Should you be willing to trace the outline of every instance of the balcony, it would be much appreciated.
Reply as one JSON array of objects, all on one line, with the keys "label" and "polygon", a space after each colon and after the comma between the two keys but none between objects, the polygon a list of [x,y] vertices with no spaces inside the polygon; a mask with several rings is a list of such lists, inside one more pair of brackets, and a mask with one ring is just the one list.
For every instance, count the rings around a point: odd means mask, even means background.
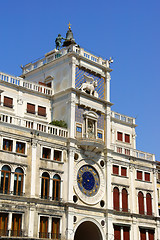
[{"label": "balcony", "polygon": [[133,157],[137,158],[151,161],[155,161],[155,157],[154,154],[147,153],[142,151],[137,150],[132,148],[128,148],[124,146],[115,144],[111,144],[111,149],[116,153],[122,154]]},{"label": "balcony", "polygon": [[53,233],[43,232],[39,232],[39,238],[41,238],[45,239],[43,238],[47,239],[60,240],[61,238],[61,234],[57,233]]},{"label": "balcony", "polygon": [[102,152],[104,148],[104,141],[100,139],[92,138],[82,137],[84,138],[77,138],[77,145],[81,147],[83,150],[94,151],[95,153]]},{"label": "balcony", "polygon": [[[9,84],[20,86],[24,88],[29,89],[31,91],[33,91],[41,93],[47,95],[53,95],[53,89],[50,88],[46,86],[43,86],[43,85],[32,82],[26,81],[22,78],[18,77],[14,77],[10,75],[0,72],[0,80],[5,82]],[[14,106],[6,106],[11,108]]]},{"label": "balcony", "polygon": [[38,131],[49,134],[56,136],[67,138],[68,136],[68,130],[64,128],[48,124],[43,124],[39,122],[25,119],[24,118],[16,117],[6,114],[0,114],[0,122],[6,123],[13,126],[17,127],[17,126],[25,128],[29,128],[29,129]]},{"label": "balcony", "polygon": [[127,115],[123,115],[113,111],[111,113],[112,120],[113,119],[119,122],[125,123],[129,125],[133,125],[132,124],[136,126],[135,123],[135,118],[126,116]]}]

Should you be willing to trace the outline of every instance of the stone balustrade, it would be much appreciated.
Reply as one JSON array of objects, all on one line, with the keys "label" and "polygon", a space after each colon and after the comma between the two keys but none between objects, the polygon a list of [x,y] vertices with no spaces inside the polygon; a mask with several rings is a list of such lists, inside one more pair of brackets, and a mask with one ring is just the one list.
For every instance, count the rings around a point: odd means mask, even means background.
[{"label": "stone balustrade", "polygon": [[42,132],[53,135],[66,138],[68,137],[68,131],[67,129],[52,125],[48,124],[43,124],[39,122],[30,120],[27,120],[23,118],[13,116],[6,114],[0,114],[0,122],[1,122],[18,126],[31,129],[32,130],[34,130]]},{"label": "stone balustrade", "polygon": [[111,149],[115,152],[119,153],[120,154],[125,154],[125,155],[137,158],[146,160],[155,161],[155,157],[154,154],[152,154],[141,151],[131,148],[128,148],[130,147],[115,144],[111,144]]}]

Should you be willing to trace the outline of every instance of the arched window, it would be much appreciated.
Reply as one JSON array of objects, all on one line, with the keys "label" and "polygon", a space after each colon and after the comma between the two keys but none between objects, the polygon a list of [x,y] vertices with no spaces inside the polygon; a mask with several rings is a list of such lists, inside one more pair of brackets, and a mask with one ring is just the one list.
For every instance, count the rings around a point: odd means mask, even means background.
[{"label": "arched window", "polygon": [[147,215],[152,215],[152,202],[151,195],[152,194],[148,193],[146,195],[146,203],[147,211]]},{"label": "arched window", "polygon": [[41,198],[48,199],[49,197],[49,185],[50,179],[49,174],[45,172],[45,173],[42,174],[42,178],[41,189]]},{"label": "arched window", "polygon": [[124,188],[122,191],[122,211],[127,212],[128,212],[128,193],[126,189]]},{"label": "arched window", "polygon": [[61,177],[60,179],[59,175],[55,174],[53,178],[53,194],[52,199],[58,201],[60,198],[60,187]]},{"label": "arched window", "polygon": [[113,209],[117,211],[121,210],[120,209],[119,204],[119,190],[116,186],[113,190]]},{"label": "arched window", "polygon": [[142,192],[139,192],[138,195],[138,200],[139,210],[139,214],[144,214],[144,196]]},{"label": "arched window", "polygon": [[10,189],[10,181],[11,171],[10,167],[9,167],[6,165],[2,167],[1,176],[1,181],[0,192],[4,194],[8,194]]},{"label": "arched window", "polygon": [[23,191],[23,182],[24,174],[22,169],[21,168],[17,168],[15,171],[14,178],[14,195],[20,195],[18,196],[22,195]]}]

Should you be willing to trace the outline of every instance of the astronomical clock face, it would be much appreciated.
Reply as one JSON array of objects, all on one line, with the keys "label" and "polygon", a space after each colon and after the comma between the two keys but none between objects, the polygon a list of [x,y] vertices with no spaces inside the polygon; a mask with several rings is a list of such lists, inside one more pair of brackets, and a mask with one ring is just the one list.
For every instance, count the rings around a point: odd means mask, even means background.
[{"label": "astronomical clock face", "polygon": [[89,205],[93,205],[98,203],[103,197],[105,192],[105,180],[103,170],[100,166],[93,161],[94,160],[87,159],[87,163],[83,159],[78,162],[77,163],[74,170],[74,188],[75,192],[80,199],[85,203]]},{"label": "astronomical clock face", "polygon": [[89,197],[91,197],[97,194],[98,190],[99,190],[100,180],[97,172],[92,166],[88,165],[83,165],[79,170],[77,174],[77,180],[78,186],[82,193]]}]

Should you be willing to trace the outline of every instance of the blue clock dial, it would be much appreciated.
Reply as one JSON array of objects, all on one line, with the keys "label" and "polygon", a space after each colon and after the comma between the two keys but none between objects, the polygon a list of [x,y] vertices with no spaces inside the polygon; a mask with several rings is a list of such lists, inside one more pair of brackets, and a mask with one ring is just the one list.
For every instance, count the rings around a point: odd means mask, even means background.
[{"label": "blue clock dial", "polygon": [[97,172],[92,166],[88,165],[83,165],[79,170],[77,176],[77,180],[79,188],[82,192],[84,194],[88,196],[94,196],[97,192],[99,188],[99,184],[100,182],[99,177]]}]

